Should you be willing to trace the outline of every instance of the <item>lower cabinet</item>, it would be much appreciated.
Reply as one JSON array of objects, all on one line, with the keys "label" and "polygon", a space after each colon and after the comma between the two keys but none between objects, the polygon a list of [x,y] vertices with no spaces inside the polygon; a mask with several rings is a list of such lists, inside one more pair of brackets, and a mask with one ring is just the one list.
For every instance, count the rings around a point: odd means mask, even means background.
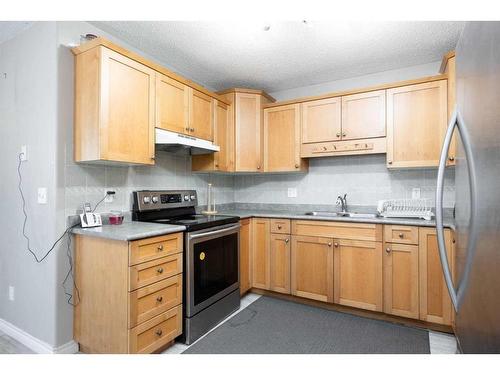
[{"label": "lower cabinet", "polygon": [[252,287],[269,290],[270,288],[270,219],[254,218],[252,222]]},{"label": "lower cabinet", "polygon": [[384,312],[393,315],[401,316],[415,319],[419,319],[419,249],[417,245],[411,245],[385,242],[384,245],[383,264],[384,272]]},{"label": "lower cabinet", "polygon": [[333,278],[334,272],[333,239],[320,237],[306,236],[292,236],[291,263],[291,291],[293,295],[325,302],[333,302],[334,282]]},{"label": "lower cabinet", "polygon": [[[419,230],[419,263],[420,307],[420,320],[446,325],[450,325],[452,321],[453,308],[451,302],[445,282],[442,270],[437,242],[436,230],[433,228],[421,228]],[[445,240],[448,260],[453,270],[452,253],[452,234],[450,230],[445,230]]]},{"label": "lower cabinet", "polygon": [[383,282],[382,277],[382,243],[373,241],[347,240],[339,240],[334,242],[334,302],[343,305],[375,311],[382,311]]},{"label": "lower cabinet", "polygon": [[270,251],[270,290],[277,292],[289,294],[291,290],[290,283],[290,261],[291,251],[290,236],[281,234],[271,234]]},{"label": "lower cabinet", "polygon": [[251,243],[252,245],[251,236],[251,219],[245,219],[240,221],[241,226],[240,229],[240,294],[242,295],[248,291],[251,287]]}]

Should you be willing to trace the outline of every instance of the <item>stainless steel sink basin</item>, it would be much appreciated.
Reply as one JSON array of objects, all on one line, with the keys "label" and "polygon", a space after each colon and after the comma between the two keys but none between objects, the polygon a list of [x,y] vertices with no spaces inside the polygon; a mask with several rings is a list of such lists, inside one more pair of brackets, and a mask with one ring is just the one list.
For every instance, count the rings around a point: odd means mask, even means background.
[{"label": "stainless steel sink basin", "polygon": [[338,217],[338,216],[342,217],[363,218],[374,218],[378,217],[378,215],[373,213],[369,213],[347,212],[339,212],[319,211],[313,211],[309,212],[304,213],[309,216],[317,216],[334,217]]}]

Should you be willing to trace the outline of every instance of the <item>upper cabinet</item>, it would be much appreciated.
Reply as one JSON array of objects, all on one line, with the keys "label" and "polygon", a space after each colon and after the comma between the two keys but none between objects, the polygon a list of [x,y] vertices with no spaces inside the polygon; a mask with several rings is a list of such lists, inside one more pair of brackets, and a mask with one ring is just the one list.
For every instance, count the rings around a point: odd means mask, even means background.
[{"label": "upper cabinet", "polygon": [[[456,102],[456,62],[455,51],[451,51],[443,57],[442,66],[441,64],[440,73],[444,73],[447,77],[448,107],[448,121],[449,121],[453,112]],[[454,166],[456,162],[457,138],[457,133],[456,130],[453,136],[448,155],[447,166]]]},{"label": "upper cabinet", "polygon": [[342,130],[341,134],[342,140],[351,140],[381,137],[386,137],[386,112],[385,108],[386,102],[386,95],[385,90],[378,90],[369,92],[344,96],[342,98]]},{"label": "upper cabinet", "polygon": [[329,99],[318,100],[306,102],[301,104],[302,114],[302,143],[310,143],[327,142],[339,140],[341,136],[341,98],[327,98]]},{"label": "upper cabinet", "polygon": [[175,132],[189,134],[189,100],[190,96],[189,87],[177,81],[157,72],[156,77],[156,127]]},{"label": "upper cabinet", "polygon": [[293,104],[277,107],[269,108],[264,110],[264,172],[271,172],[302,171],[307,170],[308,164],[306,160],[300,158],[300,104]]},{"label": "upper cabinet", "polygon": [[103,46],[99,46],[76,55],[75,72],[75,113],[74,156],[76,162],[113,162],[137,164],[154,164],[155,79],[155,71],[137,62]]},{"label": "upper cabinet", "polygon": [[387,90],[387,164],[388,168],[421,167],[434,167],[438,165],[441,148],[447,124],[447,80],[437,80],[429,82],[399,87]]},{"label": "upper cabinet", "polygon": [[155,127],[212,141],[214,137],[214,111],[216,99],[225,105],[224,99],[196,84],[132,52],[122,48],[102,38],[98,38],[72,49],[75,56],[75,132],[74,143],[75,161],[79,162],[141,164],[154,165],[155,149]]}]

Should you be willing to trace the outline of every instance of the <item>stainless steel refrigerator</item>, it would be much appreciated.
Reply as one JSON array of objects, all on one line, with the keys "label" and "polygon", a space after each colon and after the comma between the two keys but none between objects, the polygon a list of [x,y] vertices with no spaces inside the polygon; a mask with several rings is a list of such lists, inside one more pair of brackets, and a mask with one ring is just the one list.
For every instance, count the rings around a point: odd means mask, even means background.
[{"label": "stainless steel refrigerator", "polygon": [[[500,353],[500,22],[471,22],[466,24],[456,49],[457,105],[446,135],[441,156],[436,197],[436,217],[441,261],[450,296],[456,310],[456,333],[460,349],[464,353]],[[457,162],[455,167],[456,201],[455,213],[457,236],[456,273],[454,281],[447,265],[442,230],[442,196],[444,167],[453,129],[460,134]]]}]

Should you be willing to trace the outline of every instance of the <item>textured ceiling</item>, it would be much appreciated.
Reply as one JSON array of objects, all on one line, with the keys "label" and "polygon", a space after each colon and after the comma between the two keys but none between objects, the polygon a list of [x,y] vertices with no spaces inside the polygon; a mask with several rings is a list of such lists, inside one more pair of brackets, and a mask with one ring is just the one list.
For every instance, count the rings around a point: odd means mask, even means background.
[{"label": "textured ceiling", "polygon": [[445,52],[454,49],[465,23],[459,22],[316,22],[269,22],[270,30],[264,31],[265,22],[231,21],[208,22],[158,21],[154,22],[138,21],[94,22],[98,27],[154,57],[195,81],[217,90],[237,86],[262,89],[271,92],[416,65],[440,60]]},{"label": "textured ceiling", "polygon": [[11,39],[21,32],[30,27],[34,22],[14,21],[0,21],[0,45],[6,41]]}]

